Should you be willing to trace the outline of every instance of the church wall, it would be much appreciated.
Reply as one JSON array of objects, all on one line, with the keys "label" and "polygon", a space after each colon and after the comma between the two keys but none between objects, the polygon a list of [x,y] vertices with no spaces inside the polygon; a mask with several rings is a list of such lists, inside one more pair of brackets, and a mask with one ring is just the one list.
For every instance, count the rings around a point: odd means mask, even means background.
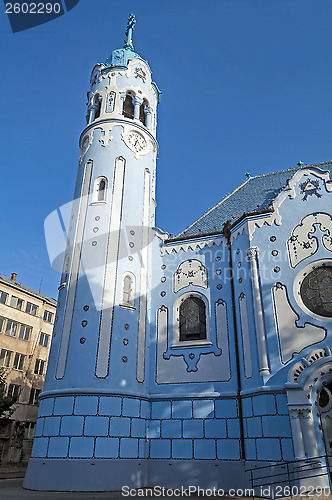
[{"label": "church wall", "polygon": [[[251,397],[260,397],[265,403],[265,416],[257,417],[249,404],[252,416],[246,417],[247,405],[243,399],[247,453],[247,459],[268,459],[269,449],[275,458],[290,460],[294,457],[314,456],[318,454],[316,439],[319,447],[319,454],[325,454],[320,419],[317,410],[317,389],[312,396],[308,390],[304,391],[305,378],[316,362],[324,366],[324,357],[328,361],[330,355],[331,333],[331,323],[329,318],[316,315],[305,308],[299,297],[300,283],[313,268],[331,264],[331,251],[329,247],[329,236],[332,228],[331,217],[325,212],[330,203],[330,186],[322,177],[322,173],[316,169],[305,173],[297,172],[290,184],[291,188],[283,194],[282,202],[276,202],[277,211],[259,222],[253,230],[253,224],[247,232],[252,231],[250,246],[257,249],[257,258],[269,373],[264,375],[264,395]],[[313,181],[318,189],[309,195],[303,190],[308,180]],[[272,398],[282,398],[283,413],[273,409]],[[279,434],[279,446],[269,427],[273,420],[275,424],[271,429]],[[254,393],[254,388],[243,395]],[[325,370],[321,370],[320,376],[325,375]],[[264,439],[267,444],[264,449],[263,443]],[[272,405],[269,409],[268,398]],[[306,366],[310,367],[306,375]],[[309,434],[313,437],[308,441]]]},{"label": "church wall", "polygon": [[[317,170],[302,176],[300,171],[297,176],[297,182],[293,188],[294,195],[285,197],[278,210],[280,217],[280,223],[266,224],[254,231],[251,244],[259,248],[259,269],[269,362],[271,375],[270,384],[285,384],[288,377],[289,365],[318,347],[328,346],[331,341],[331,319],[313,314],[301,303],[298,283],[310,272],[312,266],[330,265],[332,255],[330,247],[326,242],[332,233],[332,221],[326,210],[330,205],[330,193],[326,188],[326,184]],[[304,186],[308,179],[318,183],[317,194],[305,195]]]},{"label": "church wall", "polygon": [[[215,238],[215,241],[200,243],[201,249],[192,241],[190,247],[181,248],[181,243],[168,247],[162,247],[160,256],[160,243],[153,248],[154,262],[152,281],[150,333],[150,389],[152,404],[151,419],[148,424],[148,436],[151,458],[162,458],[212,460],[216,459],[229,460],[238,460],[240,456],[240,430],[238,416],[236,369],[230,282],[228,274],[228,252],[223,240]],[[191,295],[203,297],[208,311],[208,346],[195,341],[184,346],[177,341],[178,317],[178,305],[183,298]]]}]

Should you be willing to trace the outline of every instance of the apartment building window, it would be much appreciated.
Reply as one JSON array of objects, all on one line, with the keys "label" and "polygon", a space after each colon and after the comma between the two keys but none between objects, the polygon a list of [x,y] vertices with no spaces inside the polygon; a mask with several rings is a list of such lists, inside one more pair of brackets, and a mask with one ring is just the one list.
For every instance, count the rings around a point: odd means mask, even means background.
[{"label": "apartment building window", "polygon": [[9,384],[8,390],[7,393],[7,397],[12,398],[18,399],[20,394],[21,388],[21,386],[17,384]]},{"label": "apartment building window", "polygon": [[38,308],[36,305],[29,302],[27,302],[26,307],[26,308],[25,312],[34,316],[38,315],[37,314]]},{"label": "apartment building window", "polygon": [[35,388],[31,388],[30,393],[29,402],[30,403],[28,404],[37,405],[39,401],[38,402],[38,397],[41,391],[40,389]]},{"label": "apartment building window", "polygon": [[19,353],[15,353],[14,361],[13,364],[13,368],[17,370],[23,370],[26,356],[23,354]]},{"label": "apartment building window", "polygon": [[24,439],[28,439],[32,440],[34,438],[36,423],[34,422],[26,422],[25,425]]},{"label": "apartment building window", "polygon": [[8,295],[8,294],[4,292],[0,292],[0,303],[2,304],[6,304],[7,299]]},{"label": "apartment building window", "polygon": [[34,373],[39,375],[43,375],[44,371],[45,363],[45,361],[40,359],[36,359],[35,367],[34,372]]},{"label": "apartment building window", "polygon": [[6,328],[5,330],[5,334],[10,335],[14,337],[16,336],[18,325],[19,324],[15,322],[10,320],[7,320]]},{"label": "apartment building window", "polygon": [[44,312],[43,318],[45,322],[49,322],[50,324],[52,321],[53,315],[54,314],[46,310]]},{"label": "apartment building window", "polygon": [[23,325],[22,324],[20,328],[19,337],[20,339],[28,341],[30,337],[30,335],[32,328],[28,326]]},{"label": "apartment building window", "polygon": [[3,330],[5,319],[1,317],[0,317],[0,334]]},{"label": "apartment building window", "polygon": [[19,310],[22,310],[23,302],[23,300],[15,296],[12,296],[10,302],[10,306],[15,308]]},{"label": "apartment building window", "polygon": [[47,347],[49,343],[50,335],[49,335],[45,333],[41,332],[40,335],[39,344],[42,346]]},{"label": "apartment building window", "polygon": [[13,352],[5,349],[1,349],[0,356],[0,366],[7,367],[11,366],[10,365],[11,359]]}]

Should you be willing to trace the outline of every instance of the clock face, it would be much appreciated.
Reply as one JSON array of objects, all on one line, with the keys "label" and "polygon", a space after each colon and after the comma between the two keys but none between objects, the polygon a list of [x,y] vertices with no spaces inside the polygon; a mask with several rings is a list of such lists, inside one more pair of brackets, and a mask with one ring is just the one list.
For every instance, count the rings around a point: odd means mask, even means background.
[{"label": "clock face", "polygon": [[132,131],[128,133],[127,138],[128,143],[131,148],[137,153],[141,152],[146,149],[147,146],[146,141],[142,135],[134,131]]}]

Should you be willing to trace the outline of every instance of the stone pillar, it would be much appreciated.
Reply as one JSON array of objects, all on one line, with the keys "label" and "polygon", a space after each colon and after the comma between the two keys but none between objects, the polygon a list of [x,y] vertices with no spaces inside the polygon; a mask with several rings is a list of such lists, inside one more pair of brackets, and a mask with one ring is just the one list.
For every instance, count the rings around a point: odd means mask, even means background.
[{"label": "stone pillar", "polygon": [[318,452],[316,443],[316,439],[314,426],[312,417],[312,413],[310,408],[305,408],[301,410],[301,423],[303,439],[304,444],[305,454],[307,457],[311,457],[318,456]]},{"label": "stone pillar", "polygon": [[255,322],[258,351],[259,365],[259,372],[262,374],[268,374],[270,373],[267,354],[265,330],[263,314],[261,297],[259,279],[257,260],[258,254],[258,247],[251,247],[247,249],[247,254],[250,265],[250,270],[252,286],[253,300]]},{"label": "stone pillar", "polygon": [[123,114],[123,108],[124,102],[126,98],[126,92],[120,92],[120,98],[119,113],[120,115]]},{"label": "stone pillar", "polygon": [[98,108],[98,104],[96,103],[95,103],[89,106],[89,119],[88,123],[92,123],[94,121],[96,112]]},{"label": "stone pillar", "polygon": [[148,129],[151,130],[152,126],[152,118],[153,108],[151,107],[146,107],[145,110],[146,123],[145,124]]},{"label": "stone pillar", "polygon": [[301,414],[301,410],[297,408],[290,408],[290,419],[293,441],[295,456],[297,458],[305,458],[305,450],[302,432],[301,419],[300,421]]},{"label": "stone pillar", "polygon": [[138,96],[134,96],[133,100],[134,108],[134,119],[139,120],[140,114],[140,107],[143,103],[143,98],[142,98]]}]

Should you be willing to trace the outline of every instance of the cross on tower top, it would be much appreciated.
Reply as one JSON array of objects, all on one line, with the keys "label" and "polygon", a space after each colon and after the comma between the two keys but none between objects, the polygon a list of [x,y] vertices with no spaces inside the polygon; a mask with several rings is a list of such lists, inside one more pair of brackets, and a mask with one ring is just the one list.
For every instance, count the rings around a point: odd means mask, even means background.
[{"label": "cross on tower top", "polygon": [[127,24],[126,33],[125,33],[127,38],[125,41],[125,47],[132,49],[134,48],[132,41],[132,36],[134,28],[136,21],[135,15],[134,14],[130,14]]}]

